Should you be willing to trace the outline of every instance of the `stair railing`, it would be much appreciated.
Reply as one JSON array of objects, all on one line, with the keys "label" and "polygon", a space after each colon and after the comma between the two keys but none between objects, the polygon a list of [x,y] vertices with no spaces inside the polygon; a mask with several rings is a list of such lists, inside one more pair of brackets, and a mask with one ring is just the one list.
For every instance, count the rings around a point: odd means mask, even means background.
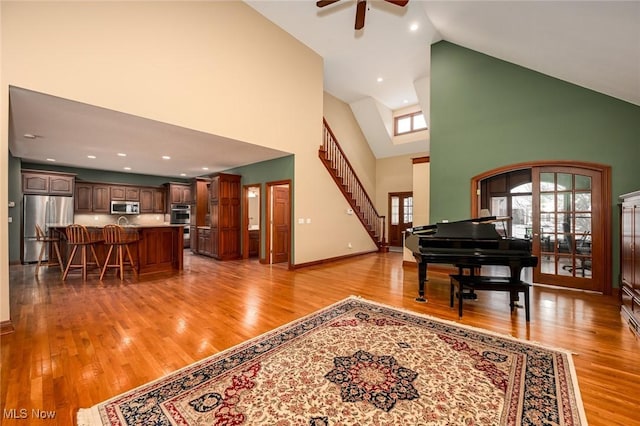
[{"label": "stair railing", "polygon": [[385,248],[386,220],[385,216],[379,215],[367,193],[340,146],[336,138],[325,119],[323,117],[323,143],[319,150],[319,156],[336,183],[367,231],[380,250]]}]

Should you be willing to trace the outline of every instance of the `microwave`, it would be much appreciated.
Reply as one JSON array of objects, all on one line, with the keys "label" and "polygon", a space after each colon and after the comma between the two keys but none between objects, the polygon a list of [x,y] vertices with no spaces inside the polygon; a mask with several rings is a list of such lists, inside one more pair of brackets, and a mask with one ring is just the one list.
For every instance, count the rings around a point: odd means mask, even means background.
[{"label": "microwave", "polygon": [[140,214],[139,202],[135,201],[111,201],[111,214]]}]

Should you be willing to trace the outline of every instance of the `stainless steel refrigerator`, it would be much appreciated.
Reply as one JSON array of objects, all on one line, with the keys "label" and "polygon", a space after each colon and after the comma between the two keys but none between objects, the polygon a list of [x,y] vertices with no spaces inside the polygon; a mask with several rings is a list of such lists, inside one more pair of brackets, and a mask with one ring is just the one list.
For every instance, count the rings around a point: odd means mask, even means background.
[{"label": "stainless steel refrigerator", "polygon": [[[38,224],[45,233],[48,233],[49,227],[54,225],[65,226],[73,223],[74,217],[74,208],[73,197],[63,196],[33,195],[24,195],[23,204],[23,232],[24,238],[22,263],[37,262],[41,247],[40,243],[37,242],[35,225]],[[46,252],[42,259],[47,261],[49,253]]]}]

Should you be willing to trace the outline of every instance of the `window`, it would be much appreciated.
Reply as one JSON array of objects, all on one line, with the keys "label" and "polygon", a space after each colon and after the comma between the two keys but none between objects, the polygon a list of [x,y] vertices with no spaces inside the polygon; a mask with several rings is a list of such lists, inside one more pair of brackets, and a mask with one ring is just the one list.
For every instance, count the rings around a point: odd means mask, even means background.
[{"label": "window", "polygon": [[420,111],[409,114],[395,117],[394,122],[394,135],[400,135],[423,130],[427,129],[427,125],[426,120],[422,111]]}]

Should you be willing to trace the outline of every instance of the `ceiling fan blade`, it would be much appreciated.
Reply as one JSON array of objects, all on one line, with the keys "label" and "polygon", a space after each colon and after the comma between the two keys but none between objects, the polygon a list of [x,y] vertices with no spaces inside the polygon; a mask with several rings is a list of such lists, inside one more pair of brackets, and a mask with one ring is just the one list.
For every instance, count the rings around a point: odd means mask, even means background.
[{"label": "ceiling fan blade", "polygon": [[403,7],[407,4],[409,0],[384,0],[387,2]]},{"label": "ceiling fan blade", "polygon": [[321,0],[316,2],[317,7],[321,7],[320,8],[327,6],[336,2],[340,0]]},{"label": "ceiling fan blade", "polygon": [[365,23],[366,5],[366,0],[358,0],[356,13],[355,24],[355,30],[359,30],[363,28]]}]

